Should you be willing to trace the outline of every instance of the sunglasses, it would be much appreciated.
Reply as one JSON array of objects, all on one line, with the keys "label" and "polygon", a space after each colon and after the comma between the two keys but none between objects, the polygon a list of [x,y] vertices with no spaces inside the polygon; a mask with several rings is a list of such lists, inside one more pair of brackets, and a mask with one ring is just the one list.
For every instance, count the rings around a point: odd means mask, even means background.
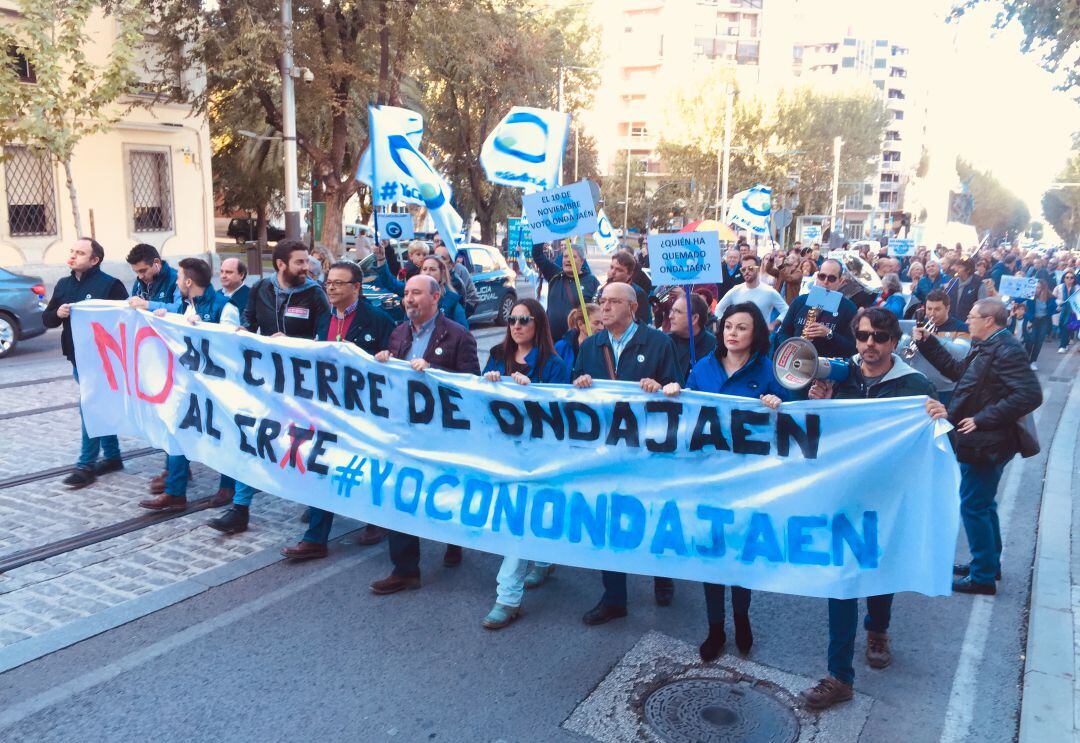
[{"label": "sunglasses", "polygon": [[826,274],[828,273],[819,272],[817,275],[817,279],[822,282],[827,283],[831,283],[839,281],[840,277],[836,275]]},{"label": "sunglasses", "polygon": [[526,326],[533,321],[533,317],[527,315],[519,316],[515,316],[513,315],[508,318],[508,325],[517,325]]},{"label": "sunglasses", "polygon": [[890,340],[891,336],[888,332],[882,331],[864,331],[860,330],[855,332],[856,339],[861,342],[867,342],[871,337],[878,344],[883,344]]}]

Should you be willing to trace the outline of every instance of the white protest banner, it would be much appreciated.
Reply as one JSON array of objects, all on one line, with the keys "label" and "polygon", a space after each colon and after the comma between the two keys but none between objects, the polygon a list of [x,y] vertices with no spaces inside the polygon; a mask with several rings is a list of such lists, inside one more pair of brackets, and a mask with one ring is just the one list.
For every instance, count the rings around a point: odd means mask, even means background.
[{"label": "white protest banner", "polygon": [[816,242],[820,243],[822,233],[822,229],[820,225],[806,224],[802,226],[801,237],[802,242],[811,244]]},{"label": "white protest banner", "polygon": [[890,238],[887,247],[889,256],[898,258],[911,256],[914,252],[916,242],[912,239]]},{"label": "white protest banner", "polygon": [[453,256],[456,252],[456,245],[463,233],[463,220],[451,204],[452,192],[449,185],[408,137],[400,114],[389,115],[381,108],[369,106],[369,144],[372,154],[372,195],[375,206],[392,204],[398,200],[402,184],[414,184],[444,243]]},{"label": "white protest banner", "polygon": [[412,215],[404,213],[378,213],[376,217],[378,230],[377,239],[392,239],[400,241],[411,240],[415,234]]},{"label": "white protest banner", "polygon": [[607,254],[611,254],[617,251],[619,247],[619,237],[615,235],[614,230],[609,219],[601,207],[598,212],[597,230],[594,237],[599,247]]},{"label": "white protest banner", "polygon": [[654,283],[661,286],[704,283],[721,283],[724,279],[719,234],[714,231],[701,232],[670,233],[648,234],[647,241],[651,268]]},{"label": "white protest banner", "polygon": [[1002,276],[999,288],[999,293],[1014,299],[1034,299],[1038,281],[1037,277]]},{"label": "white protest banner", "polygon": [[754,399],[685,391],[675,399],[643,392],[636,383],[602,382],[587,390],[558,385],[492,383],[473,375],[413,371],[405,362],[378,363],[352,344],[263,337],[211,324],[192,326],[176,315],[159,318],[116,302],[88,301],[75,304],[71,321],[86,428],[91,435],[134,435],[275,495],[420,537],[501,554],[574,566],[728,584],[782,593],[844,598],[908,591],[949,595],[959,518],[958,467],[946,434],[949,426],[926,415],[924,397],[788,402],[773,412]]},{"label": "white protest banner", "polygon": [[[381,183],[380,190],[384,191],[389,202],[402,202],[422,205],[424,201],[414,180],[398,169],[392,160],[386,160],[380,165],[379,174]],[[382,116],[393,121],[396,129],[402,132],[415,149],[419,149],[422,139],[424,124],[422,115],[407,109],[389,106],[377,107]],[[357,170],[356,179],[370,187],[373,186],[373,169],[372,150],[369,142],[363,153]]]},{"label": "white protest banner", "polygon": [[498,124],[482,145],[480,161],[488,180],[493,183],[533,191],[547,190],[557,186],[571,117],[566,113],[544,109],[515,106]]},{"label": "white protest banner", "polygon": [[598,218],[591,185],[587,180],[575,183],[546,191],[523,195],[522,200],[523,211],[533,238],[534,242],[549,242],[597,232]]}]

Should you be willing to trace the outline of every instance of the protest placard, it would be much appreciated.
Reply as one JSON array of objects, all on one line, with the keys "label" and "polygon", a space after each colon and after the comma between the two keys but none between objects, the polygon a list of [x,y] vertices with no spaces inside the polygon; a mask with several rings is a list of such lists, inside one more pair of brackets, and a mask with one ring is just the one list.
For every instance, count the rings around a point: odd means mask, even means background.
[{"label": "protest placard", "polygon": [[890,238],[887,247],[889,256],[899,258],[911,256],[914,252],[916,242],[912,239],[896,238]]},{"label": "protest placard", "polygon": [[1033,299],[1037,288],[1038,279],[1034,277],[1002,276],[999,288],[1000,294],[1007,296],[1013,299]]},{"label": "protest placard", "polygon": [[378,239],[391,239],[401,241],[411,240],[415,235],[412,215],[405,213],[378,213],[375,218],[378,229]]},{"label": "protest placard", "polygon": [[718,232],[712,231],[702,232],[670,233],[649,234],[647,239],[653,282],[661,286],[678,284],[721,283],[724,279]]},{"label": "protest placard", "polygon": [[573,184],[522,196],[522,203],[524,215],[535,242],[551,242],[581,235],[595,233],[598,228],[598,217],[591,185],[588,181],[581,181]]}]

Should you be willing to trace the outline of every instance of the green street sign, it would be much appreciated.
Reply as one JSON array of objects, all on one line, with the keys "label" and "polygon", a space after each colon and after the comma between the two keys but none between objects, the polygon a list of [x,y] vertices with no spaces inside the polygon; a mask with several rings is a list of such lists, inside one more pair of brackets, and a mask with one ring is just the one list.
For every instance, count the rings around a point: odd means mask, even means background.
[{"label": "green street sign", "polygon": [[312,202],[312,216],[313,234],[315,241],[321,241],[323,232],[326,210],[326,202]]}]

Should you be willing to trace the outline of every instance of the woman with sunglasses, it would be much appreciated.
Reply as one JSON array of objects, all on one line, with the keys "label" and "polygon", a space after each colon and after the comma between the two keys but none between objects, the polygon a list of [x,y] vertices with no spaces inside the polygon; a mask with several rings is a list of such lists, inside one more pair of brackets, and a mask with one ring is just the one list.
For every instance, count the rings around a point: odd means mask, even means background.
[{"label": "woman with sunglasses", "polygon": [[[770,344],[768,327],[760,310],[755,304],[747,302],[728,306],[720,319],[721,341],[713,353],[697,362],[690,371],[686,388],[697,391],[753,398],[774,410],[785,400],[790,399],[790,392],[776,381],[769,355]],[[704,583],[709,630],[708,636],[698,649],[703,661],[712,661],[720,655],[726,642],[725,621],[725,586],[718,584]],[[751,590],[731,585],[731,599],[734,618],[736,647],[745,655],[754,643],[749,613]],[[683,389],[678,383],[670,383],[662,389],[667,396],[677,396]]]},{"label": "woman with sunglasses", "polygon": [[1080,319],[1074,309],[1070,299],[1075,296],[1078,290],[1075,269],[1067,268],[1063,272],[1061,282],[1054,288],[1053,295],[1060,310],[1058,321],[1059,337],[1060,341],[1058,350],[1058,354],[1064,354],[1071,343],[1075,338],[1080,327]]},{"label": "woman with sunglasses", "polygon": [[[519,385],[537,384],[570,384],[570,370],[555,351],[547,315],[541,304],[534,299],[526,298],[514,305],[509,316],[507,331],[503,342],[491,349],[489,360],[483,371],[483,378],[491,382],[499,382],[508,377]],[[505,556],[497,576],[497,596],[495,605],[482,620],[482,625],[489,629],[499,629],[508,625],[519,616],[524,589],[539,587],[553,570],[553,565],[537,562],[530,568],[529,561],[511,556]]]}]

